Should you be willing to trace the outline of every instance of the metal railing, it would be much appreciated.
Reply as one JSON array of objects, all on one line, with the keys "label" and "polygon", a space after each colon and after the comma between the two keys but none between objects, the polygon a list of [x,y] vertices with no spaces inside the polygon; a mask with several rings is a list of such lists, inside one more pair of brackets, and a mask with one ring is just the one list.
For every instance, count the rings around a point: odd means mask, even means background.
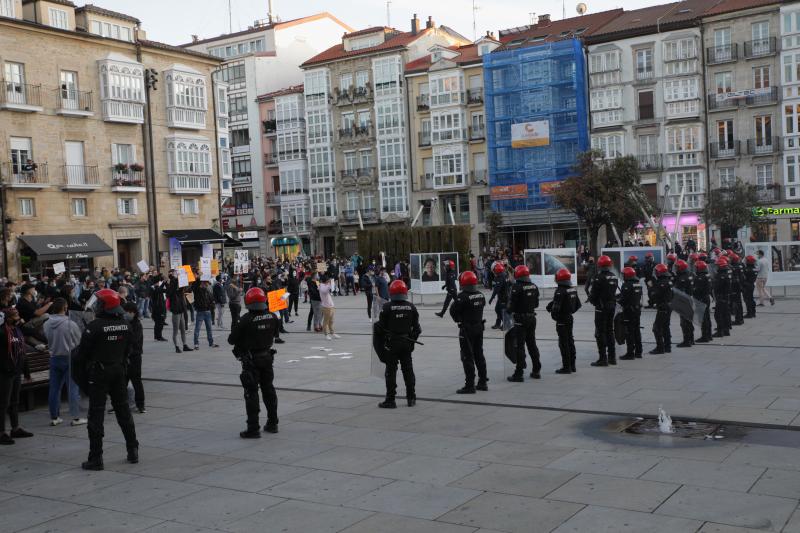
[{"label": "metal railing", "polygon": [[295,160],[300,159],[304,159],[306,156],[306,150],[304,147],[299,149],[285,150],[277,152],[277,157],[278,161]]},{"label": "metal railing", "polygon": [[4,183],[11,186],[26,186],[49,185],[48,167],[48,163],[25,163],[3,162],[0,169]]},{"label": "metal railing", "polygon": [[123,171],[116,170],[112,166],[112,187],[133,187],[142,188],[146,187],[146,182],[143,171],[130,169]]},{"label": "metal railing", "polygon": [[416,101],[417,109],[418,111],[427,110],[430,108],[430,98],[428,94],[422,94],[416,97]]},{"label": "metal railing", "polygon": [[170,192],[177,193],[204,193],[210,191],[210,176],[179,174],[169,174],[169,182]]},{"label": "metal railing", "polygon": [[266,205],[275,205],[280,203],[280,191],[276,191],[274,192],[265,192],[265,201]]},{"label": "metal railing", "polygon": [[451,129],[432,132],[432,142],[440,142],[459,141],[463,141],[467,139],[467,132],[466,128],[459,128],[455,129]]},{"label": "metal railing", "polygon": [[277,165],[278,163],[278,159],[275,153],[268,153],[264,155],[265,166],[270,166]]},{"label": "metal railing", "polygon": [[100,186],[98,166],[76,165],[63,165],[63,171],[64,185],[71,186]]},{"label": "metal railing", "polygon": [[480,140],[486,138],[486,131],[484,125],[478,126],[469,126],[469,140]]},{"label": "metal railing", "polygon": [[86,112],[93,112],[93,93],[90,91],[82,91],[64,88],[54,90],[56,105],[58,109],[69,111]]},{"label": "metal railing", "polygon": [[3,80],[0,84],[2,85],[0,92],[0,104],[15,105],[22,105],[41,106],[41,85],[34,85],[12,82]]},{"label": "metal railing", "polygon": [[734,140],[735,141],[724,143],[715,142],[710,144],[710,157],[713,159],[717,159],[735,157],[740,154],[740,141]]},{"label": "metal railing", "polygon": [[777,41],[776,37],[770,37],[748,41],[744,42],[744,57],[749,58],[761,57],[775,54],[777,51]]},{"label": "metal railing", "polygon": [[371,177],[375,176],[375,167],[362,167],[364,168],[360,168],[356,169],[356,176],[359,177]]},{"label": "metal railing", "polygon": [[758,94],[753,94],[745,98],[745,104],[750,106],[757,105],[768,105],[778,103],[778,86],[773,86],[768,88],[768,91],[759,92]]},{"label": "metal railing", "polygon": [[478,88],[472,88],[467,90],[467,104],[482,104],[484,101],[483,90],[482,86]]},{"label": "metal railing", "polygon": [[719,45],[707,48],[707,64],[717,64],[726,62],[735,61],[738,59],[738,43],[731,43],[733,44]]},{"label": "metal railing", "polygon": [[365,222],[368,221],[376,221],[378,218],[378,211],[375,209],[362,209],[362,218]]},{"label": "metal railing", "polygon": [[356,177],[357,173],[357,170],[353,168],[354,169],[345,169],[340,171],[340,176],[343,178],[348,178],[348,177],[352,178]]},{"label": "metal railing", "polygon": [[758,139],[747,139],[747,153],[751,155],[757,155],[772,154],[779,151],[781,142],[779,137],[765,137]]},{"label": "metal railing", "polygon": [[264,120],[263,123],[264,134],[269,135],[277,133],[277,122],[274,118],[269,120]]},{"label": "metal railing", "polygon": [[663,169],[663,163],[661,154],[645,154],[637,156],[638,166],[640,171],[658,171]]},{"label": "metal railing", "polygon": [[781,189],[778,184],[773,184],[766,186],[757,186],[756,191],[759,202],[767,203],[780,201],[781,197],[780,193]]},{"label": "metal railing", "polygon": [[635,79],[641,81],[646,80],[650,80],[654,78],[654,67],[637,67],[635,74]]},{"label": "metal railing", "polygon": [[343,220],[350,221],[354,221],[358,219],[358,216],[359,210],[355,209],[357,210],[342,210],[341,213],[341,217]]},{"label": "metal railing", "polygon": [[301,186],[297,187],[292,187],[287,189],[283,189],[278,193],[282,196],[298,194],[306,194],[309,190],[307,186]]},{"label": "metal railing", "polygon": [[739,107],[741,99],[737,98],[718,98],[718,94],[708,94],[707,97],[707,106],[709,110],[713,110],[726,109],[732,108]]}]

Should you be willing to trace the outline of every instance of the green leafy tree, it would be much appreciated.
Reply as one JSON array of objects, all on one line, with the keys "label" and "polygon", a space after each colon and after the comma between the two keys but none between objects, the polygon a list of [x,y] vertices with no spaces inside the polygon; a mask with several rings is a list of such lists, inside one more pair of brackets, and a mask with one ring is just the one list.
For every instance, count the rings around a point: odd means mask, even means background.
[{"label": "green leafy tree", "polygon": [[706,222],[719,226],[723,238],[736,236],[739,229],[751,223],[753,219],[752,209],[759,203],[758,193],[756,186],[745,182],[737,177],[736,182],[729,187],[714,189],[707,195],[707,200],[704,211]]},{"label": "green leafy tree", "polygon": [[651,210],[641,187],[637,160],[631,156],[621,157],[609,161],[603,159],[601,152],[594,150],[579,154],[577,163],[574,168],[575,174],[561,183],[554,193],[555,203],[564,209],[573,212],[587,226],[590,240],[589,244],[592,250],[599,250],[597,241],[600,229],[604,226],[614,225],[619,232],[630,229],[642,219],[641,208]]}]

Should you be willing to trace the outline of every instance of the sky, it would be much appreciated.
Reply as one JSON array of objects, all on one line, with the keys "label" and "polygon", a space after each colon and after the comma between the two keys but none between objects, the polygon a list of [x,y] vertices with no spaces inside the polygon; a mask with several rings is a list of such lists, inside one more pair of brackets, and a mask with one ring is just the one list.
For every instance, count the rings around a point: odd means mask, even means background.
[{"label": "sky", "polygon": [[[189,42],[193,33],[202,38],[213,37],[229,31],[228,1],[231,5],[233,31],[245,29],[256,20],[267,18],[268,0],[76,0],[77,5],[88,3],[134,16],[140,19],[149,39],[174,44]],[[350,26],[358,29],[387,23],[387,4],[385,0],[273,0],[273,10],[283,21],[324,11],[328,11]],[[431,15],[437,24],[448,25],[466,37],[473,39],[473,0],[392,0],[390,6],[391,25],[405,31],[410,27],[410,20],[414,13],[424,20]],[[562,19],[562,2],[558,0],[476,0],[477,35],[483,35],[488,30],[494,31],[528,24],[532,13],[538,14],[549,13],[553,19]],[[563,0],[567,17],[575,16],[577,3],[581,1],[587,4],[589,13],[622,7],[632,9],[668,2],[667,0]]]}]

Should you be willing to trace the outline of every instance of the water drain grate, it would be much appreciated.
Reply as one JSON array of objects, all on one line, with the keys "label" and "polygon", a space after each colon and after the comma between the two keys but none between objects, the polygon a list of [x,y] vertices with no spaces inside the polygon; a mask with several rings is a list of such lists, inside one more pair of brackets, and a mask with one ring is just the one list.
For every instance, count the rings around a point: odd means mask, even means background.
[{"label": "water drain grate", "polygon": [[673,433],[666,434],[660,431],[659,426],[658,419],[652,418],[634,420],[629,424],[621,428],[621,432],[626,433],[639,435],[662,436],[669,436],[677,438],[696,439],[721,439],[725,438],[725,430],[724,426],[717,424],[706,423],[687,421],[679,421],[673,420]]}]

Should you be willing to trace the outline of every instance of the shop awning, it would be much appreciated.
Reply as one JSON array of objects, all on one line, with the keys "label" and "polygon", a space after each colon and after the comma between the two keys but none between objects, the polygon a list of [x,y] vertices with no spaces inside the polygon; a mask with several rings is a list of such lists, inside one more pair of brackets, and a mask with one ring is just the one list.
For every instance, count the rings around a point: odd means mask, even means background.
[{"label": "shop awning", "polygon": [[38,260],[43,261],[86,258],[93,257],[113,255],[113,249],[95,234],[68,234],[66,235],[24,235],[19,237],[37,256]]},{"label": "shop awning", "polygon": [[220,243],[226,242],[227,237],[211,229],[187,229],[185,230],[163,230],[162,233],[168,237],[177,239],[182,244],[197,244]]},{"label": "shop awning", "polygon": [[272,238],[270,242],[271,246],[275,247],[280,246],[288,246],[297,245],[301,243],[297,238],[293,237],[280,237],[278,238]]}]

